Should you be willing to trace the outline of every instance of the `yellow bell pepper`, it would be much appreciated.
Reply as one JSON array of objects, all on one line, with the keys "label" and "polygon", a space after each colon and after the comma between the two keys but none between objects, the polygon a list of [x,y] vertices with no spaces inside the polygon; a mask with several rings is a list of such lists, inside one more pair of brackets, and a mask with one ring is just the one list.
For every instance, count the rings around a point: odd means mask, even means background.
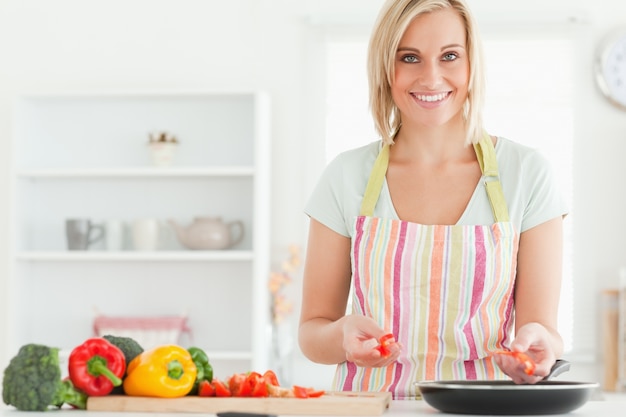
[{"label": "yellow bell pepper", "polygon": [[172,345],[164,345],[144,352],[131,361],[127,368],[127,375],[123,383],[123,387],[126,394],[132,396],[142,396],[172,398],[186,396],[192,389],[196,379],[197,369],[189,352],[180,346]]}]

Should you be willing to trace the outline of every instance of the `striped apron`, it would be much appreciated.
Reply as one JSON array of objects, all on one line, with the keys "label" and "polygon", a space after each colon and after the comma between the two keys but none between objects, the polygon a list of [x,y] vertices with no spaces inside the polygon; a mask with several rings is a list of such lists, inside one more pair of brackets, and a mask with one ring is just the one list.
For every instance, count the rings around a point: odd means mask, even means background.
[{"label": "striped apron", "polygon": [[390,391],[395,399],[414,398],[419,394],[413,383],[420,380],[463,379],[501,379],[505,377],[488,353],[509,346],[513,331],[513,298],[518,240],[515,229],[509,221],[508,211],[499,179],[494,147],[490,138],[486,136],[474,147],[482,173],[481,182],[485,186],[495,221],[493,225],[424,225],[398,220],[372,217],[383,185],[389,160],[389,144],[382,148],[374,164],[362,203],[360,215],[355,219],[351,250],[352,268],[352,313],[373,317],[383,329],[391,331],[404,348],[397,361],[387,367],[377,368],[363,368],[347,361],[338,365],[333,382],[333,389],[347,391]]}]

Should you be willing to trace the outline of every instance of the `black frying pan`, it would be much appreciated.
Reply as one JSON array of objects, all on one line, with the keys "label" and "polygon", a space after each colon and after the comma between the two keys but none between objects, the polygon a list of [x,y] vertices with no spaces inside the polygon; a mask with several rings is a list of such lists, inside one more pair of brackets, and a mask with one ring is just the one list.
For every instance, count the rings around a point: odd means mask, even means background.
[{"label": "black frying pan", "polygon": [[450,380],[417,382],[416,384],[424,400],[433,407],[443,412],[461,414],[531,415],[554,414],[566,413],[577,409],[588,401],[594,390],[598,388],[599,383],[553,381],[549,379],[569,369],[568,361],[559,360],[553,367],[551,372],[546,379],[535,384],[516,384],[511,381],[488,381],[480,380],[470,381]]}]

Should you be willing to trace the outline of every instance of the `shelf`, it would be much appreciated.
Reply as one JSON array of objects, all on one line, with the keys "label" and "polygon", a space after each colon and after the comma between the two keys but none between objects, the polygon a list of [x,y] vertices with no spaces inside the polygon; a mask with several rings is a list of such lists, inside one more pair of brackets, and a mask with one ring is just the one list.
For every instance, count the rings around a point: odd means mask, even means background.
[{"label": "shelf", "polygon": [[253,261],[253,251],[237,250],[225,250],[223,251],[169,251],[137,252],[127,251],[117,252],[95,251],[28,251],[18,252],[14,257],[20,261],[58,261],[62,262],[89,261],[99,262],[106,261],[116,262],[133,261],[146,261],[153,262],[157,261],[176,262],[201,261]]},{"label": "shelf", "polygon": [[229,166],[227,167],[168,167],[164,168],[142,167],[131,168],[119,167],[104,168],[64,169],[20,170],[16,174],[18,178],[33,179],[91,178],[165,178],[169,177],[173,178],[178,177],[248,177],[254,175],[254,167],[244,166]]}]

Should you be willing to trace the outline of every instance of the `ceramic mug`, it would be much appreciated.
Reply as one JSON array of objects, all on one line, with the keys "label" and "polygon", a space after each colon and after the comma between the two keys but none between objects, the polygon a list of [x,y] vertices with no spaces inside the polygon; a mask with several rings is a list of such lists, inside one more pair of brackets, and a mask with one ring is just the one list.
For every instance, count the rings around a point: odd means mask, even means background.
[{"label": "ceramic mug", "polygon": [[125,225],[123,221],[114,219],[110,219],[105,222],[105,246],[108,251],[120,251],[124,249]]},{"label": "ceramic mug", "polygon": [[68,248],[70,250],[88,250],[89,246],[101,240],[104,236],[104,228],[102,225],[94,224],[90,219],[67,219],[65,225]]},{"label": "ceramic mug", "polygon": [[160,236],[160,223],[158,219],[150,218],[136,219],[132,224],[132,234],[133,246],[135,250],[144,251],[149,251],[158,249]]}]

